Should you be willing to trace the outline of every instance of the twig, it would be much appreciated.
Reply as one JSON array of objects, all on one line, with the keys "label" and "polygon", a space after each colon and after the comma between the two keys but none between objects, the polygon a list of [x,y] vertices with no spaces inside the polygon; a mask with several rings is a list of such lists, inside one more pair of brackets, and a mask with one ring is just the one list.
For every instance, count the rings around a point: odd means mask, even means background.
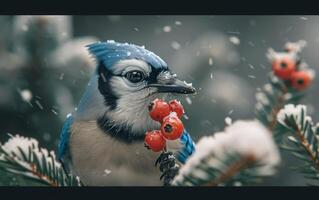
[{"label": "twig", "polygon": [[224,172],[218,177],[216,179],[209,182],[203,185],[204,186],[217,186],[221,183],[225,182],[237,174],[243,169],[248,167],[249,166],[256,160],[254,156],[253,155],[249,155],[235,162]]},{"label": "twig", "polygon": [[303,146],[307,153],[310,157],[310,158],[314,163],[316,168],[319,170],[319,160],[317,158],[317,153],[313,152],[310,148],[311,145],[303,135],[301,131],[298,126],[296,133],[296,134],[301,142],[302,147]]}]

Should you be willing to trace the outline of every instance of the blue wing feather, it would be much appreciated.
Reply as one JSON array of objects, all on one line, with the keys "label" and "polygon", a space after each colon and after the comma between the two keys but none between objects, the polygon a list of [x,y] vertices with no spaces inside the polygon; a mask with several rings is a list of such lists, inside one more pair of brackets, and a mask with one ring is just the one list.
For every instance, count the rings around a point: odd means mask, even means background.
[{"label": "blue wing feather", "polygon": [[190,155],[192,155],[195,150],[195,144],[192,139],[189,133],[184,129],[183,135],[181,136],[180,141],[182,143],[183,147],[177,154],[177,158],[180,162],[184,164]]},{"label": "blue wing feather", "polygon": [[62,159],[64,156],[68,148],[70,136],[71,135],[71,131],[70,129],[73,122],[73,116],[71,115],[69,115],[66,119],[62,128],[60,136],[60,142],[58,148],[58,159]]}]

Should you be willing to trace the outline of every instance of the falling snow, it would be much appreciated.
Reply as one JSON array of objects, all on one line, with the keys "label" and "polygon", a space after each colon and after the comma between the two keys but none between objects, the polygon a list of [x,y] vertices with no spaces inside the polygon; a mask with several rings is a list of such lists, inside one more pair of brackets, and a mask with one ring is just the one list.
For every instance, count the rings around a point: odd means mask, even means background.
[{"label": "falling snow", "polygon": [[177,41],[174,41],[171,43],[171,47],[176,50],[178,50],[182,47],[181,46]]},{"label": "falling snow", "polygon": [[105,169],[104,172],[104,176],[109,175],[111,172],[111,170],[107,169]]},{"label": "falling snow", "polygon": [[227,33],[231,34],[235,34],[239,35],[241,33],[238,31],[227,31]]},{"label": "falling snow", "polygon": [[33,96],[30,90],[26,89],[22,90],[21,89],[20,94],[21,96],[24,101],[29,102],[30,102]]},{"label": "falling snow", "polygon": [[171,32],[171,27],[169,26],[164,26],[163,29],[163,31],[167,33],[170,32]]},{"label": "falling snow", "polygon": [[192,103],[192,101],[190,97],[186,97],[185,99],[190,106]]},{"label": "falling snow", "polygon": [[55,113],[53,114],[58,115],[57,111],[56,111],[53,109],[51,109],[52,113]]},{"label": "falling snow", "polygon": [[212,66],[213,64],[213,59],[211,58],[209,58],[209,65]]},{"label": "falling snow", "polygon": [[64,78],[64,73],[61,73],[59,77],[60,80],[63,80]]},{"label": "falling snow", "polygon": [[252,64],[248,64],[248,65],[251,69],[255,69],[253,65]]},{"label": "falling snow", "polygon": [[248,75],[248,77],[252,79],[256,79],[257,78],[253,75]]},{"label": "falling snow", "polygon": [[178,21],[175,21],[175,25],[180,25],[178,26],[182,25],[182,22]]},{"label": "falling snow", "polygon": [[185,114],[183,115],[184,119],[189,120],[189,117]]},{"label": "falling snow", "polygon": [[240,39],[239,38],[235,36],[231,36],[230,38],[229,36],[229,40],[232,44],[236,45],[239,45],[240,43]]}]

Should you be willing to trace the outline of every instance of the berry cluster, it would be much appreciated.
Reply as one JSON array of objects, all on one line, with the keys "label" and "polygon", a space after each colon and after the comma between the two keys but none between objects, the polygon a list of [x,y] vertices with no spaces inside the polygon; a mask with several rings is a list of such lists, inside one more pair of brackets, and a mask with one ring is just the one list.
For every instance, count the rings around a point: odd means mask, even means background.
[{"label": "berry cluster", "polygon": [[168,102],[168,103],[160,99],[156,99],[152,102],[151,102],[148,108],[149,110],[149,114],[152,119],[161,123],[161,127],[160,130],[147,131],[144,142],[146,146],[154,152],[158,152],[164,150],[166,146],[166,140],[175,140],[181,137],[184,130],[183,122],[179,119],[184,115],[184,109],[181,103],[176,100],[172,100]]},{"label": "berry cluster", "polygon": [[279,78],[283,80],[291,87],[296,90],[303,90],[305,89],[311,84],[313,77],[312,71],[308,69],[306,64],[301,62],[301,61],[298,54],[294,51],[295,50],[290,48],[286,48],[284,53],[279,54],[272,61],[272,69],[275,75]]}]

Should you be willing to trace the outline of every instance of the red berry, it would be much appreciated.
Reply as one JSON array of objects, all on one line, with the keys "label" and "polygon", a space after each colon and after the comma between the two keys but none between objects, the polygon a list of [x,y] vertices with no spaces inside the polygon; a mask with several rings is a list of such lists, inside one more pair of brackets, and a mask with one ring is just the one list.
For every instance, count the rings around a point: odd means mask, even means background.
[{"label": "red berry", "polygon": [[162,122],[164,117],[168,116],[170,113],[170,108],[168,104],[164,101],[159,99],[155,99],[154,101],[150,103],[148,108],[149,110],[149,114],[152,119],[159,122]]},{"label": "red berry", "polygon": [[291,75],[296,69],[296,63],[293,58],[292,58],[289,56],[284,56],[282,57],[277,59],[273,61],[272,66],[273,71],[276,76],[284,80],[285,80],[289,79]]},{"label": "red berry", "polygon": [[170,108],[172,112],[176,112],[177,116],[180,118],[182,117],[185,112],[184,113],[184,109],[180,101],[177,101],[175,98],[173,101],[172,99],[169,103]]},{"label": "red berry", "polygon": [[163,137],[160,130],[155,130],[151,131],[148,131],[146,134],[144,141],[146,146],[152,150],[152,151],[157,152],[158,152],[164,149],[166,145],[166,141]]},{"label": "red berry", "polygon": [[310,84],[312,80],[312,78],[310,74],[308,72],[304,71],[296,71],[298,72],[294,72],[291,76],[291,84],[292,88],[296,89],[297,90],[302,90],[308,87]]},{"label": "red berry", "polygon": [[182,121],[175,115],[170,115],[166,117],[165,117],[161,126],[161,130],[164,137],[169,140],[175,140],[181,137],[182,134],[184,130],[184,127]]}]

